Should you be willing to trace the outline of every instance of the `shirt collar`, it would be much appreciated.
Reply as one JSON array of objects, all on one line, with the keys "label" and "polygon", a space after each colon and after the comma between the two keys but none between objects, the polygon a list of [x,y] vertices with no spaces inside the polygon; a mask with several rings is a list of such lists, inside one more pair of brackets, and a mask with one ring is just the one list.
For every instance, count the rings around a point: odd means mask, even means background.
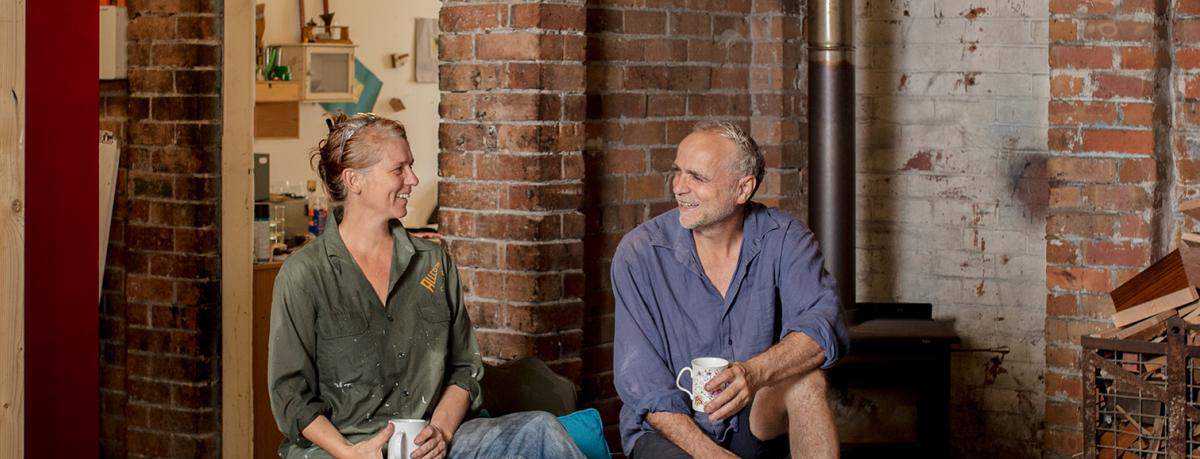
[{"label": "shirt collar", "polygon": [[[348,263],[362,272],[355,262],[341,236],[339,227],[344,211],[344,207],[338,206],[332,209],[330,213],[331,217],[327,219],[321,238],[325,245],[326,253],[335,271],[342,275],[342,263]],[[389,279],[389,294],[401,276],[407,268],[415,252],[429,250],[425,247],[418,248],[414,245],[402,223],[396,219],[390,219],[389,224],[393,237],[393,253]]]},{"label": "shirt collar", "polygon": [[[678,261],[700,275],[704,276],[698,260],[692,231],[685,228],[679,223],[679,211],[677,207],[654,221],[658,226],[657,231],[651,231],[651,245],[670,249]],[[769,232],[780,226],[769,214],[768,207],[750,200],[746,205],[743,223],[743,241],[742,246],[743,254],[740,258],[747,262],[755,257],[760,250],[762,241]]]}]

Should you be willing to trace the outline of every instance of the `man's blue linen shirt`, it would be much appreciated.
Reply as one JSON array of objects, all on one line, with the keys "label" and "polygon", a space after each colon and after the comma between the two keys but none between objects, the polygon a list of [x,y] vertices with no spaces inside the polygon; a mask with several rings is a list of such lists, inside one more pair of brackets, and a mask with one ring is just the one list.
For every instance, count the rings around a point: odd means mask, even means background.
[{"label": "man's blue linen shirt", "polygon": [[701,429],[717,441],[723,441],[728,430],[736,428],[736,416],[720,423],[709,423],[706,413],[693,413],[687,395],[675,387],[675,375],[696,357],[719,357],[732,361],[744,361],[761,353],[794,330],[808,335],[824,350],[826,358],[822,368],[831,367],[848,349],[848,335],[837,297],[834,278],[825,271],[818,244],[809,229],[786,213],[751,202],[746,209],[742,245],[737,266],[724,299],[706,276],[697,255],[692,232],[680,226],[677,207],[635,228],[623,238],[614,256],[611,271],[616,307],[614,350],[614,382],[623,404],[620,415],[621,444],[627,455],[642,432],[654,430],[644,418],[650,412],[676,412],[691,415]]}]

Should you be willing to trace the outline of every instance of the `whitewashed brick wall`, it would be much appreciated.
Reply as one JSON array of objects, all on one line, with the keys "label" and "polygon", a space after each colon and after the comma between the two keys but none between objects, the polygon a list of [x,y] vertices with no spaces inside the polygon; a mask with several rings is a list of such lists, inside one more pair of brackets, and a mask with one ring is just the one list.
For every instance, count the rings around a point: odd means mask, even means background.
[{"label": "whitewashed brick wall", "polygon": [[964,349],[1008,349],[1006,354],[991,352],[958,352],[953,355],[951,439],[955,457],[1040,457],[1044,408],[1045,230],[1047,191],[1045,168],[1049,88],[1047,50],[1048,0],[857,0],[855,29],[858,103],[858,249],[859,301],[933,302],[935,317],[954,320]]}]

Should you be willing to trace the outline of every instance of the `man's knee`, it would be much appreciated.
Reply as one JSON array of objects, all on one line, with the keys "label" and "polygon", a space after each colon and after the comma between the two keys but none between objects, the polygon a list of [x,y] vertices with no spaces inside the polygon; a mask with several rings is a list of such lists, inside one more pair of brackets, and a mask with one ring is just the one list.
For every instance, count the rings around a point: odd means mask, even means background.
[{"label": "man's knee", "polygon": [[825,402],[827,395],[827,380],[823,370],[818,369],[797,376],[792,379],[784,390],[785,401],[789,407],[796,406],[809,406],[816,401]]}]

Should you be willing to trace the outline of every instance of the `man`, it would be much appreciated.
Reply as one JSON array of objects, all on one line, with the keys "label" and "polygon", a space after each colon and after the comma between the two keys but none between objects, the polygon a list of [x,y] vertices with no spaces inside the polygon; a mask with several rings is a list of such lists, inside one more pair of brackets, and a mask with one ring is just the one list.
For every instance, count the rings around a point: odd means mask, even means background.
[{"label": "man", "polygon": [[[833,278],[824,270],[816,239],[806,227],[787,214],[750,201],[762,179],[764,160],[752,138],[730,123],[699,125],[678,147],[670,185],[679,206],[639,226],[624,237],[611,264],[616,306],[616,332],[614,348],[615,385],[623,402],[620,419],[623,450],[633,459],[749,457],[782,457],[790,447],[791,457],[837,457],[838,442],[821,369],[831,367],[849,346]],[[696,357],[720,357],[733,363],[705,386],[709,390],[724,390],[700,412],[693,413],[687,395],[675,387],[675,375]]]}]

